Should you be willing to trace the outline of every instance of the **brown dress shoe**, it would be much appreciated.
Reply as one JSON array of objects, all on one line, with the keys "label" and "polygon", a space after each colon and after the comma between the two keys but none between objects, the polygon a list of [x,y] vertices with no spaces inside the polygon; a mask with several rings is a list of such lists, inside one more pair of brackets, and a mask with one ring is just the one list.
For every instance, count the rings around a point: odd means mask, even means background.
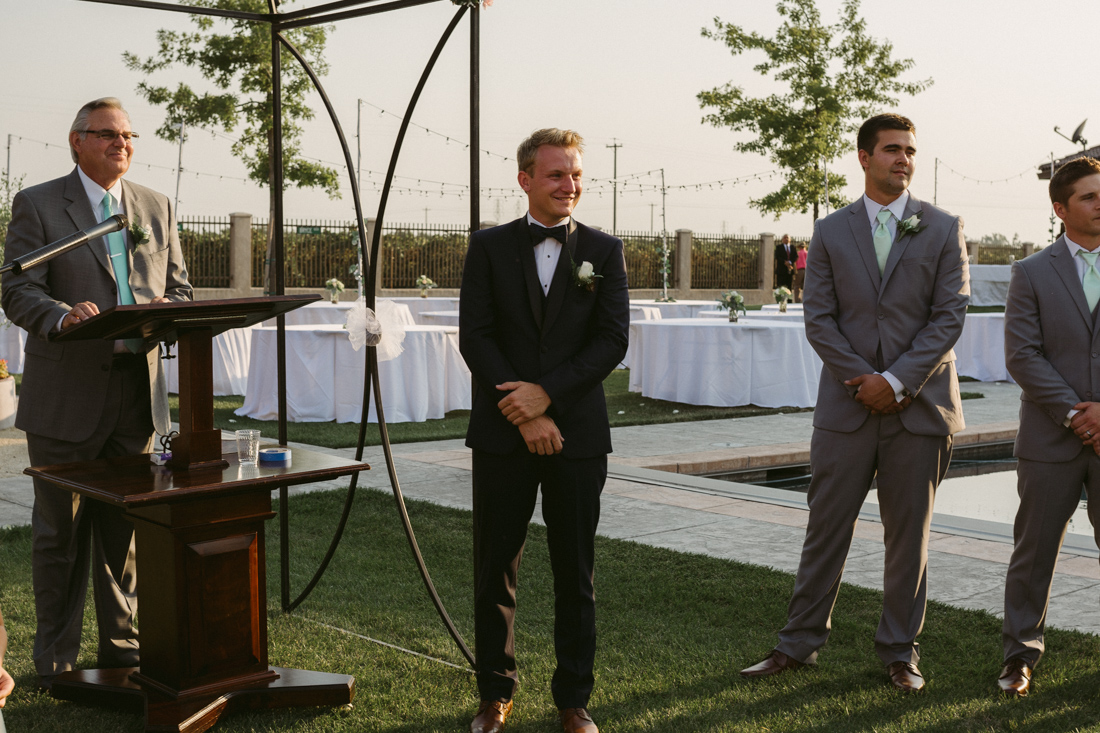
[{"label": "brown dress shoe", "polygon": [[893,686],[898,689],[907,692],[916,692],[922,690],[924,686],[924,679],[916,665],[911,662],[898,662],[890,663],[887,667],[887,671]]},{"label": "brown dress shoe", "polygon": [[806,665],[777,650],[773,650],[762,662],[742,670],[740,674],[745,677],[762,677],[774,675],[785,671],[802,669]]},{"label": "brown dress shoe", "polygon": [[501,733],[505,722],[513,707],[513,701],[509,700],[504,702],[496,700],[487,700],[480,703],[477,713],[470,726],[470,733]]},{"label": "brown dress shoe", "polygon": [[564,708],[559,710],[559,720],[562,728],[565,733],[598,733],[598,729],[585,707],[579,708]]},{"label": "brown dress shoe", "polygon": [[1028,695],[1033,670],[1030,661],[1017,657],[1009,660],[1005,663],[998,681],[998,685],[1003,693],[1009,696],[1024,697]]}]

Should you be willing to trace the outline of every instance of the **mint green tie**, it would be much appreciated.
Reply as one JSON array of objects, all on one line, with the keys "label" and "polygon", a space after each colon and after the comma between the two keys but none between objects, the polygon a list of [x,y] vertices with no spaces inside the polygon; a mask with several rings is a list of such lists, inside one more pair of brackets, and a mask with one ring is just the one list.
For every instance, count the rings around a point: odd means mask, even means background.
[{"label": "mint green tie", "polygon": [[1084,259],[1088,266],[1084,275],[1082,282],[1084,291],[1090,312],[1094,310],[1100,298],[1100,272],[1097,271],[1096,264],[1097,257],[1100,256],[1100,252],[1087,252],[1083,250],[1078,250],[1077,254]]},{"label": "mint green tie", "polygon": [[[116,231],[107,235],[109,254],[119,293],[119,300],[122,305],[135,304],[135,299],[128,281],[129,275],[128,259],[123,231]],[[103,221],[114,215],[113,198],[109,192],[104,195],[102,204],[104,214]],[[125,339],[124,343],[131,352],[138,353],[142,352],[142,339]]]},{"label": "mint green tie", "polygon": [[892,215],[888,209],[882,208],[877,216],[878,223],[873,234],[873,241],[880,275],[884,273],[885,266],[893,241],[887,225]]}]

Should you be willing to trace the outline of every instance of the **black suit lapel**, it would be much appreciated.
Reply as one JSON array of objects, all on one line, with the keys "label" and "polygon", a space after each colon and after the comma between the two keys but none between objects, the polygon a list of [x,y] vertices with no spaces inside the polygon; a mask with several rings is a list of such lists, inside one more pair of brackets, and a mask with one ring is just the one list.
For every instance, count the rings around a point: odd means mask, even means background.
[{"label": "black suit lapel", "polygon": [[516,220],[516,228],[514,239],[519,250],[518,255],[521,264],[529,301],[536,325],[541,328],[543,317],[543,302],[544,298],[541,283],[539,279],[527,219],[523,218]]},{"label": "black suit lapel", "polygon": [[572,285],[573,264],[577,247],[578,230],[574,220],[570,217],[566,247],[562,248],[548,294],[546,316],[542,326],[544,332],[550,328],[560,311],[563,303],[565,292]]}]

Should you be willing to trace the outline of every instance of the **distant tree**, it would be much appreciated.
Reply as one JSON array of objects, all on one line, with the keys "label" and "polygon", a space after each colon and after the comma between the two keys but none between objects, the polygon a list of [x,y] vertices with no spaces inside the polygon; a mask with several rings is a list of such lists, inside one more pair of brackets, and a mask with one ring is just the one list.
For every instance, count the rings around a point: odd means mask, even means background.
[{"label": "distant tree", "polygon": [[[995,233],[994,234],[981,236],[979,240],[979,244],[1003,246],[1007,246],[1011,243],[1005,234]],[[1018,233],[1015,238],[1018,240]]]},{"label": "distant tree", "polygon": [[[697,94],[701,107],[715,110],[703,117],[703,123],[754,133],[755,138],[735,143],[735,150],[766,155],[783,171],[784,185],[778,190],[749,202],[754,208],[776,215],[793,211],[804,213],[812,206],[815,221],[819,215],[819,203],[825,198],[822,161],[833,161],[854,148],[854,136],[859,124],[885,106],[897,104],[897,94],[916,94],[930,86],[933,81],[901,82],[897,78],[914,65],[911,59],[893,60],[891,42],[878,43],[867,35],[865,21],[859,16],[859,0],[845,0],[839,22],[831,26],[823,24],[814,0],[779,0],[776,11],[785,19],[772,39],[714,18],[714,29],[703,28],[701,35],[724,43],[735,57],[749,50],[761,50],[767,58],[753,69],[788,87],[789,92],[758,98],[747,97],[743,89],[731,83]],[[847,178],[830,170],[828,177],[829,202],[834,208],[847,204],[841,192]]]},{"label": "distant tree", "polygon": [[[197,69],[219,92],[198,92],[182,81],[173,89],[143,81],[138,84],[138,93],[152,104],[165,107],[166,117],[156,135],[174,143],[191,128],[232,132],[240,125],[244,126],[237,141],[232,144],[232,153],[244,162],[250,179],[269,190],[270,225],[274,225],[273,119],[271,37],[267,24],[199,16],[191,17],[198,31],[191,33],[157,30],[158,52],[144,60],[127,51],[122,56],[128,67],[149,77],[176,64]],[[284,187],[323,188],[331,198],[340,198],[337,171],[301,156],[301,122],[314,118],[314,112],[305,104],[305,96],[313,87],[307,75],[295,60],[285,53],[286,62],[281,66]],[[284,35],[301,52],[319,76],[328,73],[323,51],[331,25],[285,30]],[[188,0],[187,5],[259,13],[269,12],[268,0]],[[272,280],[265,266],[265,290],[272,291]],[[228,24],[227,33],[215,33],[215,23]],[[271,262],[271,237],[269,228],[268,258]]]}]

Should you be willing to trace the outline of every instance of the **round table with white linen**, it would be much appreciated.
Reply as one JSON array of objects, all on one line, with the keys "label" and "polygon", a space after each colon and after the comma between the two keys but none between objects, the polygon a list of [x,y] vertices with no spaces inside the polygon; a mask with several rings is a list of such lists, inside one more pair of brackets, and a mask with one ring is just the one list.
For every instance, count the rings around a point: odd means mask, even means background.
[{"label": "round table with white linen", "polygon": [[[289,326],[334,324],[342,326],[347,323],[348,315],[356,301],[341,301],[334,304],[328,301],[318,301],[292,310],[285,313],[285,324]],[[405,325],[416,325],[411,310],[404,304],[394,304],[392,312],[399,322]],[[276,327],[276,319],[268,319],[261,324],[265,327]],[[376,301],[392,300],[380,298]]]},{"label": "round table with white linen", "polygon": [[1012,265],[983,265],[971,264],[969,268],[971,293],[970,300],[970,305],[981,306],[1002,306],[1006,304]]},{"label": "round table with white linen", "polygon": [[[213,386],[215,395],[246,395],[248,390],[248,379],[252,334],[255,327],[232,328],[214,337],[212,347]],[[168,392],[175,394],[179,392],[178,365],[178,358],[160,360],[167,380]],[[172,354],[178,357],[178,346],[172,346]]]},{"label": "round table with white linen", "polygon": [[[767,320],[786,323],[804,323],[804,318],[802,310],[789,311],[785,313],[767,310],[748,310],[747,312],[738,314],[740,319],[749,319],[754,321]],[[728,320],[728,312],[724,310],[718,311],[701,311],[696,314],[696,318],[715,318]]]},{"label": "round table with white linen", "polygon": [[959,375],[971,377],[981,381],[1012,381],[1005,363],[1004,313],[974,313],[966,315],[963,324],[963,330],[954,348],[956,355],[956,370]]},{"label": "round table with white linen", "polygon": [[679,318],[692,318],[701,310],[711,310],[717,307],[717,300],[680,300],[673,302],[657,302],[650,300],[630,299],[630,306],[642,306],[656,308],[660,311],[662,318],[666,319]]},{"label": "round table with white linen", "polygon": [[651,398],[697,405],[722,406],[811,407],[815,404],[822,363],[807,341],[803,324],[745,319],[733,324],[713,317],[632,322],[630,327],[631,357],[630,389]]},{"label": "round table with white linen", "polygon": [[415,323],[421,325],[430,325],[421,320],[420,314],[427,311],[459,310],[459,297],[405,297],[400,297],[386,298],[392,302],[404,304],[409,307]]},{"label": "round table with white linen", "polygon": [[[5,320],[8,325],[0,326],[0,358],[6,359],[9,374],[21,374],[24,369],[24,351],[28,334],[24,329]],[[0,318],[2,318],[2,311],[0,311]]]},{"label": "round table with white linen", "polygon": [[423,325],[459,327],[459,310],[441,310],[439,311],[424,311],[419,314],[419,319]]},{"label": "round table with white linen", "polygon": [[[456,327],[407,326],[403,352],[397,358],[378,364],[384,412],[388,423],[417,422],[444,417],[447,411],[471,408],[471,375],[459,351]],[[365,352],[353,350],[346,330],[334,325],[287,327],[287,411],[290,422],[360,422],[362,411]],[[253,332],[249,387],[244,404],[236,413],[261,420],[277,420],[276,328],[256,328]],[[372,394],[369,422],[377,422],[376,407]]]},{"label": "round table with white linen", "polygon": [[[662,314],[661,310],[650,305],[637,305],[632,301],[629,307],[629,320],[658,320],[662,319]],[[617,368],[630,369],[630,349],[628,340],[628,349],[626,354],[620,363]]]}]

